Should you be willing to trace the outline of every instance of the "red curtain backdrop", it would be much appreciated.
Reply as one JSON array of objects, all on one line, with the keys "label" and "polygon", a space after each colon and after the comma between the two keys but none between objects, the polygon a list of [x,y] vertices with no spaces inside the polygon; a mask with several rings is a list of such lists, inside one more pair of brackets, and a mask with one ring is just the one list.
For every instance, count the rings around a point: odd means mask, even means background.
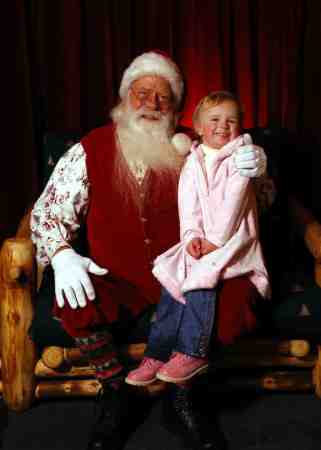
[{"label": "red curtain backdrop", "polygon": [[[42,134],[46,131],[78,131],[83,133],[106,122],[110,110],[117,100],[122,72],[134,57],[147,50],[160,49],[171,55],[182,69],[186,80],[187,96],[182,118],[183,124],[190,125],[192,112],[198,100],[210,90],[227,89],[236,92],[245,106],[245,127],[275,125],[294,130],[306,128],[321,141],[320,128],[321,107],[319,46],[321,34],[320,3],[312,0],[103,0],[57,0],[53,1],[33,0],[23,2],[16,0],[13,29],[18,42],[12,50],[16,58],[12,90],[22,92],[16,99],[18,135],[12,137],[13,143],[11,158],[13,181],[1,195],[4,201],[10,196],[17,206],[10,212],[4,213],[0,237],[12,232],[24,210],[38,194],[35,168],[39,155]],[[24,160],[24,170],[20,168]]]},{"label": "red curtain backdrop", "polygon": [[[38,73],[47,113],[47,122],[49,129],[73,129],[86,130],[105,122],[110,109],[117,99],[117,90],[122,72],[133,57],[148,49],[161,49],[173,56],[185,75],[188,95],[183,117],[184,124],[191,124],[191,113],[201,96],[213,89],[228,89],[238,93],[245,107],[245,126],[265,125],[272,122],[290,128],[296,128],[299,99],[299,70],[305,25],[306,2],[301,0],[282,1],[224,0],[177,0],[101,1],[97,2],[75,0],[48,2],[34,0],[31,4],[33,9],[30,23],[34,46],[33,51],[38,57],[39,68]],[[38,23],[37,29],[32,25]]]}]

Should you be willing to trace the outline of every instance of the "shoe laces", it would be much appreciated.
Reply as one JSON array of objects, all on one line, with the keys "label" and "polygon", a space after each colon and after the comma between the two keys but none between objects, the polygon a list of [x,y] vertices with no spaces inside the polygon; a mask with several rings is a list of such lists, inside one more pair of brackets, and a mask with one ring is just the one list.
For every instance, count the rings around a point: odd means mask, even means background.
[{"label": "shoe laces", "polygon": [[186,362],[193,361],[197,361],[195,360],[202,361],[206,361],[206,359],[198,356],[194,356],[183,353],[176,352],[176,358],[179,359],[180,362],[184,363],[185,360]]},{"label": "shoe laces", "polygon": [[177,359],[178,359],[183,362],[184,361],[189,361],[194,359],[196,358],[187,354],[177,352],[175,356],[176,358]]},{"label": "shoe laces", "polygon": [[144,357],[146,358],[143,358],[142,362],[142,366],[145,366],[149,368],[153,368],[154,364],[158,361],[157,360],[149,357]]}]

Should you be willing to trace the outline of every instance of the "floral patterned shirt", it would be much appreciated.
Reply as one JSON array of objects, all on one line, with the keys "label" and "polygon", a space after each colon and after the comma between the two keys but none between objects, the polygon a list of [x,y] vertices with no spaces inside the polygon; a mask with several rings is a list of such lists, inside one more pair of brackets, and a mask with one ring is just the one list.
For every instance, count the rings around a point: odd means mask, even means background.
[{"label": "floral patterned shirt", "polygon": [[31,238],[37,247],[37,260],[42,265],[48,265],[52,256],[60,247],[68,245],[75,237],[82,221],[82,217],[86,214],[88,206],[89,194],[89,185],[86,166],[86,156],[82,145],[78,143],[72,147],[60,158],[42,194],[35,204],[31,214]]}]

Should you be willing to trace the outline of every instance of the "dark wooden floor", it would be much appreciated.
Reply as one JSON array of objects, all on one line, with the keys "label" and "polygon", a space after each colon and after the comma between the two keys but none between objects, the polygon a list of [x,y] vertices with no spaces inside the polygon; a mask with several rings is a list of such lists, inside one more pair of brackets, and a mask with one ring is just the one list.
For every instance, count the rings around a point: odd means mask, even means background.
[{"label": "dark wooden floor", "polygon": [[[219,421],[230,445],[230,450],[321,450],[321,402],[312,394],[285,393],[279,394],[243,394],[238,396],[225,394],[223,398],[217,398],[217,406],[219,410]],[[5,414],[1,414],[1,424],[4,429],[2,448],[8,450],[85,450],[88,436],[94,413],[94,401],[83,400],[42,402],[23,414],[9,413],[7,426]],[[184,450],[178,438],[167,431],[161,421],[161,401],[157,399],[150,414],[144,424],[138,428],[127,444],[126,450]]]}]

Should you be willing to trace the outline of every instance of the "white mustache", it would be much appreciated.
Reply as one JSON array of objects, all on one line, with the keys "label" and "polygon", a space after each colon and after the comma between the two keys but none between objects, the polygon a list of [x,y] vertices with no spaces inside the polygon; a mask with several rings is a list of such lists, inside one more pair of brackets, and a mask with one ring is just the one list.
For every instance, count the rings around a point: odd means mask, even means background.
[{"label": "white mustache", "polygon": [[162,118],[162,116],[161,112],[157,111],[148,111],[142,108],[135,113],[137,119],[146,118],[158,120]]}]

